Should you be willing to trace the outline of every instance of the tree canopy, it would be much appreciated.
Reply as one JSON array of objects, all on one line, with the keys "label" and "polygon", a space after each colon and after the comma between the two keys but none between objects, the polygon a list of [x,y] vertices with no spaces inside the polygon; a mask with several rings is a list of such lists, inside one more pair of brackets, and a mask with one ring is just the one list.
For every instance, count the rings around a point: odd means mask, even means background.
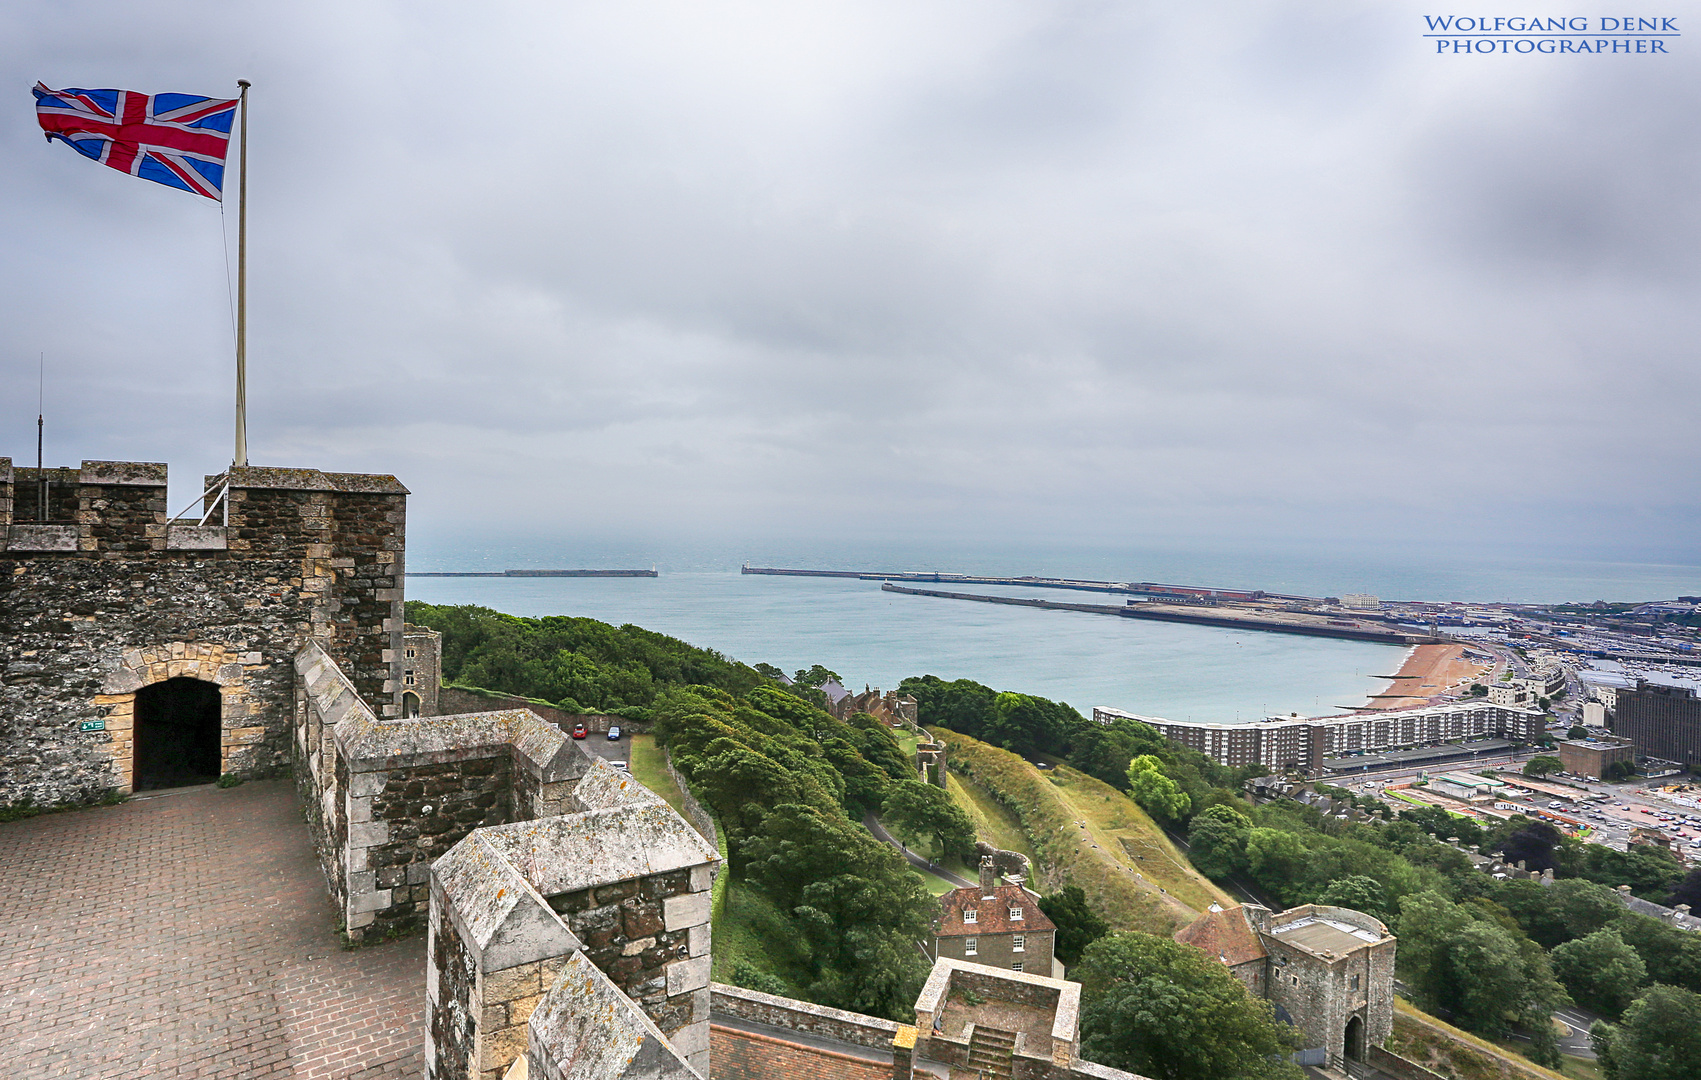
[{"label": "tree canopy", "polygon": [[1054,950],[1056,957],[1071,968],[1078,963],[1085,948],[1109,932],[1109,925],[1091,910],[1081,886],[1069,885],[1055,893],[1040,897],[1039,907],[1057,927]]},{"label": "tree canopy", "polygon": [[1701,1061],[1701,995],[1675,987],[1655,985],[1626,1009],[1620,1025],[1599,1021],[1591,1031],[1591,1040],[1607,1080],[1692,1080]]},{"label": "tree canopy", "polygon": [[1082,1055],[1089,1060],[1162,1080],[1299,1080],[1300,1069],[1285,1059],[1298,1045],[1292,1029],[1276,1020],[1269,1002],[1251,997],[1242,983],[1221,964],[1199,950],[1161,937],[1127,931],[1104,936],[1087,947],[1073,974],[1082,982],[1081,1033]]}]

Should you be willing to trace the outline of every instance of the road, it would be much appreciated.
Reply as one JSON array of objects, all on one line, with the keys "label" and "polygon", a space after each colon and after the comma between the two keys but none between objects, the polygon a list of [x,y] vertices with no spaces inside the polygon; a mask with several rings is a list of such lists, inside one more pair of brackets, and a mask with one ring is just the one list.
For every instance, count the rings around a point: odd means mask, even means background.
[{"label": "road", "polygon": [[891,836],[872,813],[867,813],[862,822],[877,839],[898,849],[912,865],[950,882],[960,888],[973,887],[977,882],[970,881],[947,870],[908,850],[906,846]]}]

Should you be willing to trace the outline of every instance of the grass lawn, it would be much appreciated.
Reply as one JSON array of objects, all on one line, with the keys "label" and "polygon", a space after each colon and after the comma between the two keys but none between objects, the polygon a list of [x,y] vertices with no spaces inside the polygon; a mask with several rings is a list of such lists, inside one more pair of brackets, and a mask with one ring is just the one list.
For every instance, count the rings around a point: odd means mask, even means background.
[{"label": "grass lawn", "polygon": [[1538,1066],[1523,1057],[1515,1043],[1499,1045],[1454,1027],[1422,1011],[1403,998],[1396,998],[1393,1033],[1385,1045],[1389,1050],[1418,1064],[1460,1080],[1562,1080],[1566,1077],[1593,1079],[1600,1074],[1571,1070],[1572,1062],[1585,1066],[1591,1064],[1575,1058],[1565,1058],[1566,1072],[1560,1073]]},{"label": "grass lawn", "polygon": [[[1195,873],[1138,806],[1112,788],[1066,767],[1040,771],[1022,757],[939,727],[934,734],[949,743],[951,770],[980,789],[1019,823],[1035,868],[1034,889],[1045,893],[1070,884],[1081,886],[1094,910],[1114,928],[1168,935],[1218,897],[1229,903],[1226,896]],[[971,792],[969,785],[961,785],[964,796]]]},{"label": "grass lawn", "polygon": [[950,770],[948,762],[947,771],[947,790],[955,802],[968,813],[975,828],[977,837],[1001,849],[1020,852],[1033,861],[1035,857],[1030,841],[1023,831],[1018,817],[977,783]]},{"label": "grass lawn", "polygon": [[653,735],[635,734],[630,738],[630,756],[629,767],[634,778],[640,783],[663,799],[682,816],[686,815],[680,790],[666,770],[661,749],[656,746]]},{"label": "grass lawn", "polygon": [[1230,907],[1235,900],[1193,868],[1162,831],[1133,800],[1107,784],[1067,766],[1060,765],[1052,771],[1053,781],[1074,813],[1074,820],[1086,821],[1086,828],[1079,830],[1088,850],[1093,842],[1112,857],[1196,912],[1203,911],[1214,901]]},{"label": "grass lawn", "polygon": [[790,996],[801,997],[810,976],[803,962],[802,946],[792,925],[762,893],[746,884],[732,882],[724,869],[716,880],[713,892],[712,914],[713,956],[711,977],[716,981],[732,983],[734,969],[742,961],[783,981]]}]

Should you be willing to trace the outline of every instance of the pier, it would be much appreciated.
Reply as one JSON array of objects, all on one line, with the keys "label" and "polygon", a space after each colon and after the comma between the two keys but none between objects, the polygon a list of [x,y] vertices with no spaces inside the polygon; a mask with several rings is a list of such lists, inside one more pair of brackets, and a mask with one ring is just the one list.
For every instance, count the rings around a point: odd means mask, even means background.
[{"label": "pier", "polygon": [[1370,627],[1337,625],[1317,617],[1283,613],[1282,617],[1251,612],[1238,615],[1213,614],[1193,608],[1138,602],[1132,602],[1124,606],[1078,603],[911,588],[887,581],[881,585],[883,591],[912,595],[1057,610],[1066,610],[1123,617],[1187,623],[1223,628],[1283,633],[1407,646],[1440,643],[1442,639],[1431,636]]}]

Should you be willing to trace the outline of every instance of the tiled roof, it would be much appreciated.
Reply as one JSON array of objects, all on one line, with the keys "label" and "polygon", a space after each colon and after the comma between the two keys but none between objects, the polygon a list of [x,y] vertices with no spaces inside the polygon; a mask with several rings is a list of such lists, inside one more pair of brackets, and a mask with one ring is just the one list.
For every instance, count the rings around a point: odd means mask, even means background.
[{"label": "tiled roof", "polygon": [[[977,885],[948,892],[940,897],[942,912],[937,932],[938,936],[961,936],[1018,932],[1055,932],[1056,926],[1039,908],[1037,897],[1019,885],[996,886],[990,899],[982,899],[982,889]],[[977,914],[976,922],[967,922],[963,915],[964,909],[974,909]],[[1010,919],[1010,908],[1022,909],[1022,919]]]},{"label": "tiled roof", "polygon": [[892,1066],[837,1052],[808,1046],[712,1023],[710,1030],[711,1080],[891,1080]]},{"label": "tiled roof", "polygon": [[1208,911],[1174,935],[1176,941],[1194,946],[1218,958],[1231,967],[1265,958],[1267,954],[1258,936],[1245,918],[1244,907],[1237,905],[1226,910],[1213,906],[1214,910]]}]

